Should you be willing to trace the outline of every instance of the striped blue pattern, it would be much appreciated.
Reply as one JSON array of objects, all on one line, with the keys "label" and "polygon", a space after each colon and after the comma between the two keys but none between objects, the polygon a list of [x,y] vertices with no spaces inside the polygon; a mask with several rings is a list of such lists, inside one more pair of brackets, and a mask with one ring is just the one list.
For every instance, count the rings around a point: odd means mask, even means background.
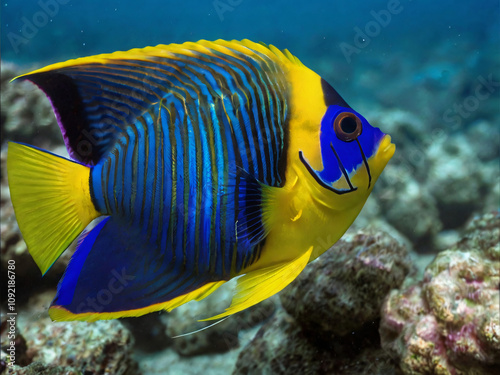
[{"label": "striped blue pattern", "polygon": [[[203,53],[174,55],[170,58],[158,58],[153,61],[127,60],[107,65],[90,64],[66,73],[78,82],[88,82],[81,94],[87,113],[96,127],[110,116],[118,118],[120,131],[107,134],[116,138],[91,173],[92,198],[99,211],[112,217],[125,231],[139,227],[146,249],[150,252],[137,272],[155,281],[149,283],[145,293],[157,293],[160,289],[166,301],[174,296],[170,292],[179,288],[179,283],[185,283],[184,293],[201,285],[192,284],[192,278],[219,280],[228,279],[258,259],[262,243],[261,205],[258,182],[277,187],[285,184],[286,152],[288,142],[287,125],[287,84],[279,66],[267,56],[257,53],[252,56],[232,50],[237,57],[227,55],[217,50],[208,49]],[[86,90],[98,85],[102,94],[88,95]],[[131,114],[136,118],[132,124],[126,125]],[[182,274],[190,277],[175,277]]]}]

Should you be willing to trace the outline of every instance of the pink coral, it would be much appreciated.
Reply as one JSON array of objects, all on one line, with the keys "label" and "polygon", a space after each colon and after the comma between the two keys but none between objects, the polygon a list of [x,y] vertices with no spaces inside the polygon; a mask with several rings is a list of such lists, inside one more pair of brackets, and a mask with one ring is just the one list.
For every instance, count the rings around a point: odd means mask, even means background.
[{"label": "pink coral", "polygon": [[386,299],[382,309],[382,318],[380,328],[382,347],[400,361],[400,366],[406,374],[494,374],[500,364],[500,330],[499,293],[500,275],[499,242],[479,240],[482,238],[499,238],[500,222],[498,215],[488,216],[489,226],[480,226],[476,232],[470,234],[452,249],[440,253],[427,268],[422,281],[408,285],[402,290],[393,290]]}]

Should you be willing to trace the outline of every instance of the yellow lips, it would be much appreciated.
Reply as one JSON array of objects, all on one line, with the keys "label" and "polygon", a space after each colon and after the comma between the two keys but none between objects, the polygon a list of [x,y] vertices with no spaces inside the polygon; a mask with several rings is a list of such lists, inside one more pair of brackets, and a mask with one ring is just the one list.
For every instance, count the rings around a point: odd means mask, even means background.
[{"label": "yellow lips", "polygon": [[369,164],[373,179],[372,184],[373,185],[380,175],[390,159],[391,159],[395,152],[396,146],[391,142],[391,138],[389,135],[385,135],[380,142],[379,146],[376,153],[372,157],[368,159],[368,164]]},{"label": "yellow lips", "polygon": [[381,157],[385,159],[386,163],[394,155],[396,147],[395,144],[391,143],[391,136],[389,135],[385,135],[381,141],[377,152],[377,157]]}]

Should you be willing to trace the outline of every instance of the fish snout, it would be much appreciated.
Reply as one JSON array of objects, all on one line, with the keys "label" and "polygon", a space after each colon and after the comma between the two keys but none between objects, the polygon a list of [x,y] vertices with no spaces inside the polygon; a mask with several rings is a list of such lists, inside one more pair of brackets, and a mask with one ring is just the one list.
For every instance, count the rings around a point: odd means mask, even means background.
[{"label": "fish snout", "polygon": [[390,141],[392,141],[391,136],[386,134],[381,140],[377,154],[387,162],[391,159],[395,152],[396,146],[395,144]]}]

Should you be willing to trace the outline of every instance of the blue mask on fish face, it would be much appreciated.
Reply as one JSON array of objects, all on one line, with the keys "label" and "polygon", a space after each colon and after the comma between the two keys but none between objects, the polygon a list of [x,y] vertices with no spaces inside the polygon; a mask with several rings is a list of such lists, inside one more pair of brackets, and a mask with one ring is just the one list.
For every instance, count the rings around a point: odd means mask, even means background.
[{"label": "blue mask on fish face", "polygon": [[[322,171],[318,171],[312,168],[302,154],[299,155],[302,162],[310,173],[321,186],[338,194],[343,194],[355,191],[358,187],[352,185],[349,175],[364,163],[368,174],[368,190],[371,186],[371,178],[370,169],[367,160],[377,151],[377,147],[385,134],[377,128],[371,126],[364,117],[352,109],[330,104],[322,120],[320,131],[320,142],[322,162],[324,167]],[[338,189],[332,186],[336,182],[344,177],[349,189]]]}]

